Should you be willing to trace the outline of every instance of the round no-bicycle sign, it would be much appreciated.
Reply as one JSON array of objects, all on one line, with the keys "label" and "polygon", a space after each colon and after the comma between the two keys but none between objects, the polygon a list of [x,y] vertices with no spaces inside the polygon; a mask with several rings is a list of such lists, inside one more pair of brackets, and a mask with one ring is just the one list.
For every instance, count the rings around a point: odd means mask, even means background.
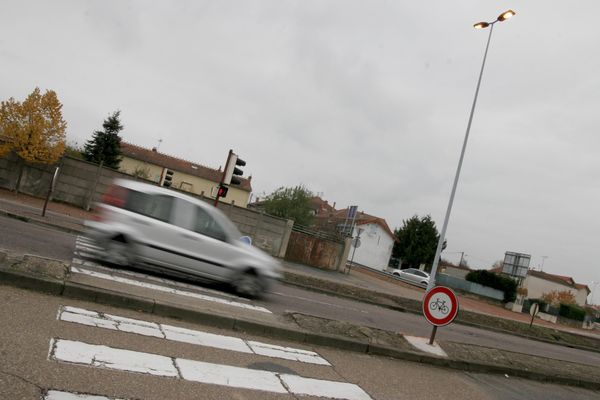
[{"label": "round no-bicycle sign", "polygon": [[434,326],[443,326],[447,325],[453,321],[457,315],[459,307],[457,296],[455,294],[451,289],[443,286],[436,286],[426,293],[422,304],[424,317]]}]

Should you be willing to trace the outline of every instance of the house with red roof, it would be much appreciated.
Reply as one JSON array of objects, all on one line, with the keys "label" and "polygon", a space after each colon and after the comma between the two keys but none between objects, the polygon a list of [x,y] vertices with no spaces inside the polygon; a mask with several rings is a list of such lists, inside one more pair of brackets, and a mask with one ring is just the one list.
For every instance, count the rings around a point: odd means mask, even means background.
[{"label": "house with red roof", "polygon": [[547,273],[542,271],[538,271],[530,269],[523,282],[523,287],[527,289],[527,297],[532,299],[541,298],[543,294],[551,292],[555,290],[559,292],[564,291],[569,291],[574,295],[576,303],[580,306],[584,307],[587,303],[587,298],[590,293],[590,290],[587,285],[581,284],[574,281],[572,277]]},{"label": "house with red roof", "polygon": [[[527,293],[526,298],[533,299],[539,299],[545,294],[555,291],[560,292],[567,291],[572,293],[577,304],[582,307],[587,306],[587,298],[591,292],[587,285],[578,283],[571,277],[562,275],[552,274],[546,272],[529,269],[525,278],[523,279],[521,287],[527,289]],[[500,275],[502,269],[499,267],[490,270]]]},{"label": "house with red roof", "polygon": [[[204,166],[198,163],[161,153],[155,148],[150,149],[121,141],[121,151],[122,159],[118,169],[125,173],[159,183],[167,170],[173,171],[172,184],[173,188],[210,198],[215,198],[217,188],[221,180],[223,170]],[[241,207],[246,207],[248,203],[252,189],[251,184],[251,177],[246,178],[240,178],[241,182],[239,186],[230,186],[226,198],[220,198],[220,202],[231,203]]]},{"label": "house with red roof", "polygon": [[385,219],[362,212],[356,212],[355,218],[349,218],[349,208],[338,210],[330,210],[316,215],[316,225],[324,229],[328,228],[348,233],[353,238],[359,237],[360,244],[349,251],[348,261],[353,260],[354,263],[383,271],[387,269],[388,265],[396,238],[393,232],[388,225]]}]

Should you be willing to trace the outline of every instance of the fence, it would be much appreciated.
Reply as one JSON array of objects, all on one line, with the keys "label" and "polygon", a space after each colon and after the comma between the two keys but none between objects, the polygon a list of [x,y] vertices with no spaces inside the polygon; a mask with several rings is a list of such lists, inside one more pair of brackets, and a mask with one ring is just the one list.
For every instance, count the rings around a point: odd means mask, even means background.
[{"label": "fence", "polygon": [[291,233],[286,255],[285,259],[289,261],[296,262],[316,267],[334,270],[338,270],[345,265],[348,252],[344,242],[334,235],[325,234],[317,231],[313,231],[303,227],[294,226]]},{"label": "fence", "polygon": [[496,289],[491,288],[469,281],[444,274],[438,274],[436,277],[436,284],[450,287],[456,289],[486,297],[501,301],[504,299],[504,292]]}]

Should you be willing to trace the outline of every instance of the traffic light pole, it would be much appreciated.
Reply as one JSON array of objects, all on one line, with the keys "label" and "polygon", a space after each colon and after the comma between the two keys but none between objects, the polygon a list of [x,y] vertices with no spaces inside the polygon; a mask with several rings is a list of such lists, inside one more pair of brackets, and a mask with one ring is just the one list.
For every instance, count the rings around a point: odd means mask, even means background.
[{"label": "traffic light pole", "polygon": [[[227,159],[219,184],[219,188],[223,185],[225,177],[226,171],[227,173],[228,168],[231,158],[233,152],[230,148]],[[218,207],[220,195],[220,190],[217,190],[217,192],[214,204],[215,207]]]}]

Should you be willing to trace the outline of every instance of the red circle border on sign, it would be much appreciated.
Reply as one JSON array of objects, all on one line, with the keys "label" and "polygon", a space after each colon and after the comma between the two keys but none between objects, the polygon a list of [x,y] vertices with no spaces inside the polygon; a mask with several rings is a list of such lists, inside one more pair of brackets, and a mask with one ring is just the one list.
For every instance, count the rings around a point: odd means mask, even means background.
[{"label": "red circle border on sign", "polygon": [[[422,307],[423,313],[428,322],[436,326],[444,326],[449,324],[456,318],[458,311],[459,307],[458,300],[455,293],[449,288],[442,286],[436,286],[427,292],[423,300]],[[451,313],[446,317],[442,319],[438,319],[434,317],[429,312],[427,305],[433,295],[440,292],[445,294],[451,299]]]}]

